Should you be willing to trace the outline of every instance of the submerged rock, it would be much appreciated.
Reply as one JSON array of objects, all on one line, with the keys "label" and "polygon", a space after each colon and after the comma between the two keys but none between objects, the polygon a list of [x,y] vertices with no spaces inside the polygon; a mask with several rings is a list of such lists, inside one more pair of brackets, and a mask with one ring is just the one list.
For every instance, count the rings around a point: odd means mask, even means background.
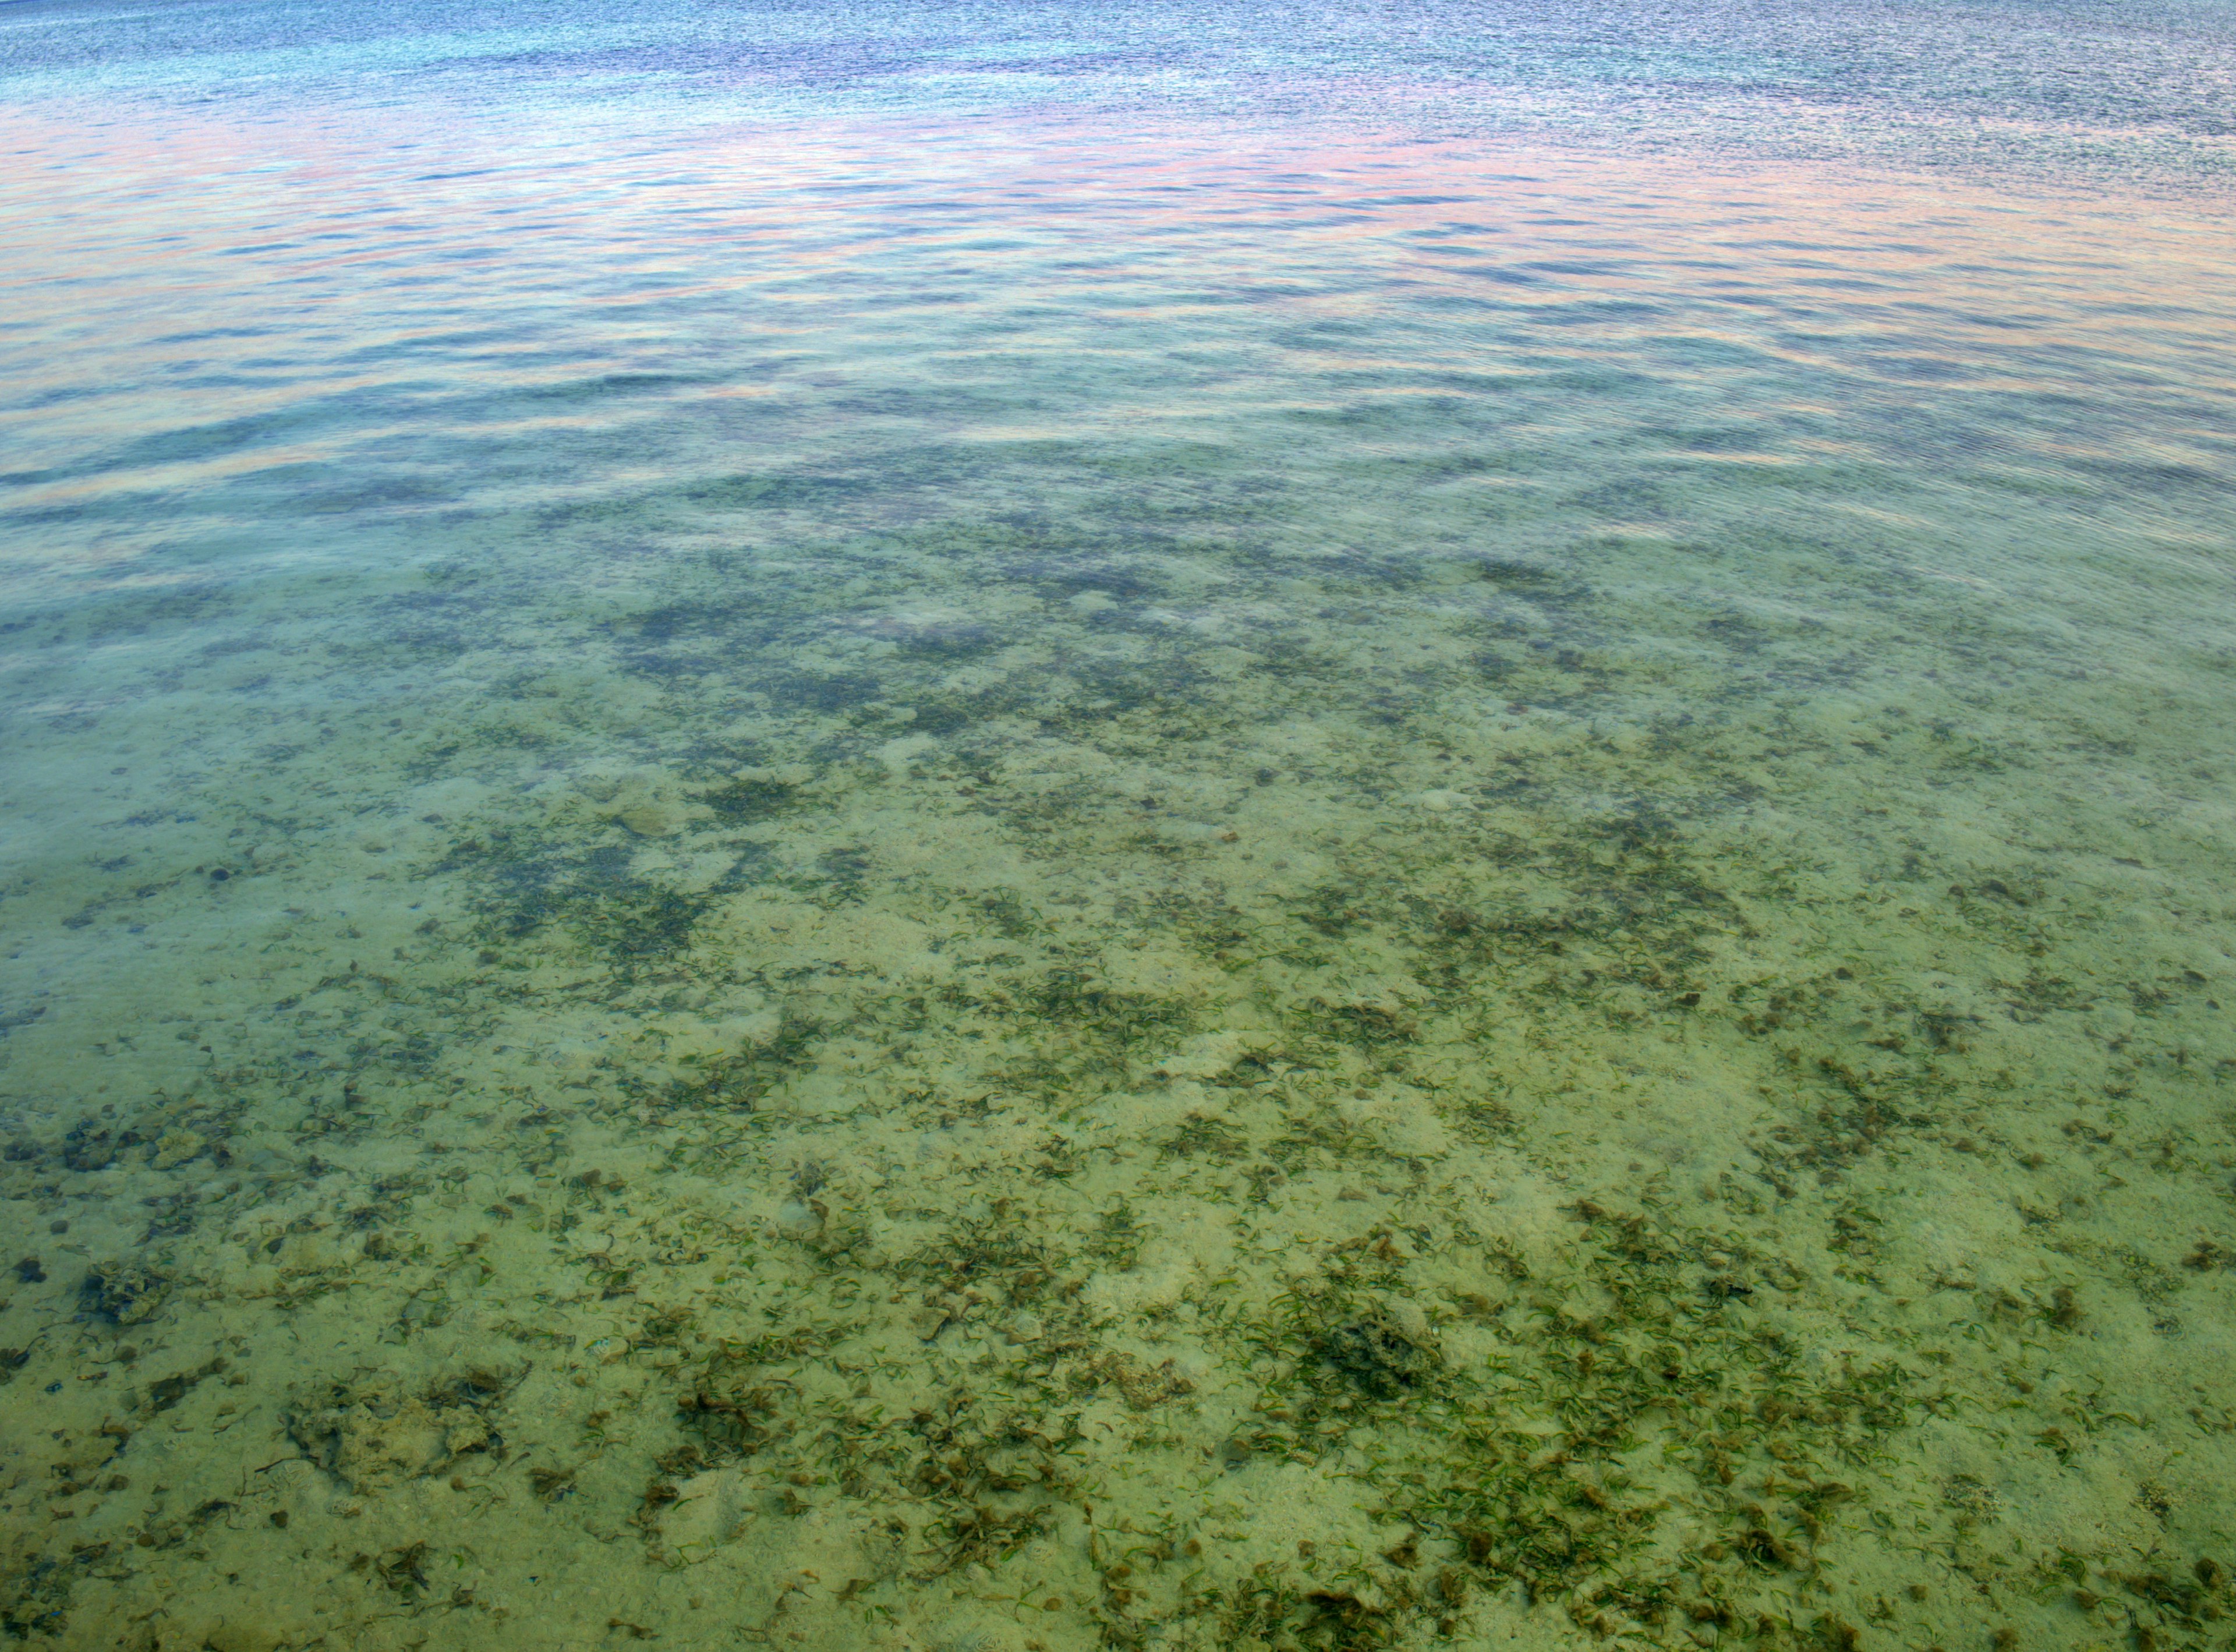
[{"label": "submerged rock", "polygon": [[517,1380],[517,1375],[476,1372],[417,1393],[405,1393],[385,1381],[361,1386],[333,1383],[310,1395],[289,1416],[289,1432],[312,1458],[357,1492],[378,1491],[442,1471],[468,1454],[496,1449],[500,1442],[485,1413]]},{"label": "submerged rock", "polygon": [[173,1282],[167,1274],[145,1263],[121,1260],[94,1264],[81,1288],[81,1299],[87,1313],[122,1326],[142,1323],[160,1311],[170,1293]]},{"label": "submerged rock", "polygon": [[1439,1363],[1435,1349],[1402,1328],[1396,1315],[1378,1310],[1325,1331],[1317,1346],[1323,1359],[1372,1399],[1391,1399],[1401,1390],[1415,1386]]}]

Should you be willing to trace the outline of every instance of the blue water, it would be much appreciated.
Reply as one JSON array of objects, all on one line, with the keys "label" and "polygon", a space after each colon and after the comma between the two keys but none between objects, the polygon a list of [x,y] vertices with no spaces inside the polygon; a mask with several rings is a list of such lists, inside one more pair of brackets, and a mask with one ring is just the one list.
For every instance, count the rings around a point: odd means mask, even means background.
[{"label": "blue water", "polygon": [[1354,7],[11,5],[0,19],[0,1623],[45,1647],[1166,1647],[2226,1645],[2236,1474],[2236,920],[2226,898],[2236,697],[2236,16],[2226,6]]},{"label": "blue water", "polygon": [[1781,154],[1861,155],[1980,168],[2034,155],[2050,166],[2226,181],[2232,111],[2226,8],[2210,3],[2147,5],[1497,6],[1189,7],[1123,4],[645,7],[607,13],[500,7],[160,6],[127,15],[107,7],[17,6],[10,14],[10,81],[15,95],[97,105],[121,95],[204,109],[233,105],[260,122],[311,109],[401,107],[483,115],[562,111],[568,125],[606,116],[659,123],[871,113],[1000,115],[1068,108],[1113,117],[1166,115],[1247,129],[1342,120],[1437,136],[1553,130],[1694,149],[1704,142]]}]

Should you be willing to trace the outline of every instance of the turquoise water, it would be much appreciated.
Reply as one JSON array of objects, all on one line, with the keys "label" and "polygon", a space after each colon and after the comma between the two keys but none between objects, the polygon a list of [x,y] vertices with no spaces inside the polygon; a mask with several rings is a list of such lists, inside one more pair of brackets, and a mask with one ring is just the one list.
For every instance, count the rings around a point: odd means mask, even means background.
[{"label": "turquoise water", "polygon": [[2236,694],[2236,23],[2224,6],[1478,8],[1116,5],[510,9],[19,5],[0,12],[0,1625],[47,1648],[825,1648],[2226,1647],[2236,1613],[2236,916],[2227,892]]}]

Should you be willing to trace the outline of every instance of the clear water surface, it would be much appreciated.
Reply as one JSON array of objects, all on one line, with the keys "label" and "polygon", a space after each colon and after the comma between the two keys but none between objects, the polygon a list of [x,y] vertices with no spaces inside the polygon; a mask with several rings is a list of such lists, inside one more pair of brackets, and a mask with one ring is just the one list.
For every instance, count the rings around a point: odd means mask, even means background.
[{"label": "clear water surface", "polygon": [[0,1625],[31,1648],[2227,1648],[2236,1613],[2236,917],[2228,876],[2236,778],[2236,16],[2226,4],[11,4],[0,20]]}]

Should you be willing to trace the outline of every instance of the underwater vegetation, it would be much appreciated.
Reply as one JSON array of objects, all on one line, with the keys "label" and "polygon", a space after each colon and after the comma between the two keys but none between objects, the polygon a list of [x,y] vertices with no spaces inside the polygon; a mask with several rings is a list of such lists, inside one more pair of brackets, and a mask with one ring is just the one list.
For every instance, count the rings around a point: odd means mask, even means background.
[{"label": "underwater vegetation", "polygon": [[[1030,1648],[1425,1649],[1507,1633],[1656,1646],[2223,1645],[2236,1609],[2212,1499],[2135,1451],[2175,1430],[2203,1464],[2226,1458],[2236,1419],[2205,1384],[2186,1413],[2121,1404],[2106,1330],[2174,1345],[2236,1278],[2229,1225],[2140,1245],[2102,1217],[2134,1185],[2228,1210],[2229,1113],[2145,1111],[2147,1092],[2213,1094],[2231,1069],[2198,1023],[2214,977],[2079,961],[2103,925],[2016,866],[1989,878],[1859,848],[1845,871],[1732,826],[1767,787],[1733,770],[1749,708],[1623,749],[1582,735],[1551,755],[1461,740],[1398,688],[1315,756],[1248,747],[1236,730],[1332,692],[1344,670],[1276,639],[1252,665],[1249,713],[1138,658],[1124,696],[1072,665],[943,701],[937,675],[1015,645],[995,623],[891,636],[878,668],[772,694],[790,724],[491,823],[432,822],[410,877],[431,916],[275,996],[271,1033],[208,1050],[218,1078],[141,1108],[83,1107],[7,1149],[16,1197],[62,1212],[84,1179],[128,1169],[152,1189],[98,1252],[24,1242],[11,1288],[53,1301],[69,1329],[0,1351],[0,1381],[44,1403],[60,1349],[107,1379],[99,1432],[62,1428],[41,1494],[102,1537],[23,1545],[7,1576],[10,1633],[50,1637],[161,1566],[268,1568],[314,1534],[356,1602],[459,1642],[503,1630],[501,1530],[635,1557],[606,1633],[879,1637],[959,1602]],[[135,1468],[148,1428],[226,1430],[268,1407],[274,1480],[220,1492],[204,1467]],[[1920,1177],[1989,1178],[2026,1267],[1936,1241]],[[1493,564],[1477,582],[1556,608],[1591,648],[1588,581]],[[2124,1511],[2095,1542],[2028,1510],[2067,1479]],[[727,623],[706,605],[628,631],[620,666]],[[1590,696],[1626,692],[1615,665],[1501,667],[1501,691],[1549,669]],[[1050,589],[1131,599],[1115,557]],[[1687,1089],[1713,1075],[1722,1135],[1702,1140]],[[1787,934],[1841,893],[1838,946]],[[1943,962],[1922,972],[1904,949],[1931,911]],[[1391,820],[1391,796],[1424,783],[1447,806]],[[2134,1018],[2109,1038],[2089,1018],[2116,995]],[[324,1352],[259,1360],[273,1335]]]},{"label": "underwater vegetation", "polygon": [[[1753,368],[1720,364],[1744,282],[1650,322],[1545,223],[1470,229],[1445,201],[1398,236],[1351,235],[1333,261],[1391,256],[1423,294],[1424,377],[1359,364],[1393,343],[1311,279],[1231,303],[1237,255],[1177,321],[1220,347],[1167,352],[1122,429],[1070,429],[1108,356],[1082,346],[1021,402],[1014,352],[1062,310],[994,316],[946,270],[924,276],[945,320],[831,367],[771,358],[715,393],[687,372],[538,383],[526,421],[612,452],[535,466],[528,502],[376,478],[338,499],[413,513],[378,591],[341,620],[291,596],[258,608],[160,536],[177,588],[8,625],[71,820],[44,871],[1,878],[0,1636],[28,1648],[207,1652],[677,1645],[996,1652],[1419,1652],[1486,1647],[2226,1652],[2235,1634],[2236,1066],[2219,756],[2234,675],[2200,611],[2219,505],[2170,527],[2174,477],[2135,483],[2142,550],[2042,453],[2099,439],[2075,382],[2027,402],[2030,448],[1935,420],[2015,391],[1864,405],[1926,378],[1910,343],[1781,312]],[[856,250],[817,256],[789,299],[847,328],[891,328]],[[1056,295],[1134,263],[1082,242],[1043,271]],[[1515,346],[1494,374],[1443,359],[1488,314]],[[97,645],[115,680],[56,688],[51,650]],[[1394,209],[1317,196],[1301,171],[1250,211],[1310,196],[1339,225]],[[1891,326],[1812,262],[1807,305]],[[1815,352],[1839,392],[1753,394]],[[1030,242],[924,234],[937,257],[1006,258]],[[1242,399],[1195,428],[1166,404],[1215,385]],[[1095,327],[1141,327],[1140,293],[1109,287]],[[1992,283],[1960,311],[2034,326]],[[1753,267],[1733,234],[1687,267]],[[936,345],[950,400],[903,371]]]}]

